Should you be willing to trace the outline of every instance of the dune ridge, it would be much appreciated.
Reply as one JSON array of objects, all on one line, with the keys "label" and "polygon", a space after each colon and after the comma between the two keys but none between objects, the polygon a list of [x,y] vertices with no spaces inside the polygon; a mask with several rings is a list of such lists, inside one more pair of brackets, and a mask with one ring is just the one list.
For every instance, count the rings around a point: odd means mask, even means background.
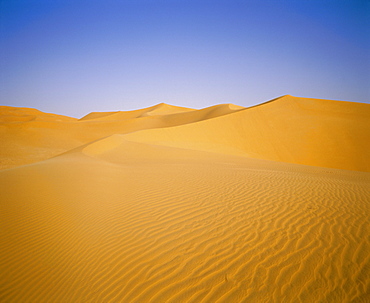
[{"label": "dune ridge", "polygon": [[163,103],[162,103],[146,108],[129,111],[104,112],[93,112],[81,118],[80,120],[120,120],[137,118],[146,116],[170,114],[180,113],[185,112],[194,111],[194,109],[182,107],[175,106]]},{"label": "dune ridge", "polygon": [[[370,298],[370,217],[370,175],[367,171],[368,105],[285,96],[255,107],[246,108],[225,104],[198,110],[187,110],[163,104],[134,112],[94,113],[79,119],[63,119],[34,111],[19,110],[20,115],[47,115],[44,120],[2,122],[0,129],[5,148],[24,150],[8,155],[14,159],[14,166],[0,170],[0,302],[204,302],[369,302]],[[43,148],[58,153],[37,162],[34,152]],[[332,160],[320,153],[336,150]],[[30,161],[28,165],[20,165],[21,156]],[[298,158],[303,151],[314,155]],[[1,159],[8,157],[2,149]]]},{"label": "dune ridge", "polygon": [[[42,119],[30,119],[28,115],[23,122],[0,122],[0,137],[5,144],[0,153],[3,168],[9,168],[44,160],[93,141],[117,134],[127,134],[126,140],[184,148],[241,155],[261,159],[316,166],[370,172],[370,164],[368,160],[370,154],[370,110],[367,104],[338,101],[294,97],[287,95],[248,109],[230,104],[222,104],[198,110],[162,104],[143,109],[125,112],[92,113],[79,120],[51,114],[42,113]],[[10,119],[9,115],[3,115]]]},{"label": "dune ridge", "polygon": [[294,97],[287,95],[261,105],[239,111],[227,116],[220,116],[208,121],[201,121],[192,124],[158,130],[146,130],[139,133],[128,134],[125,138],[135,141],[208,151],[217,151],[240,155],[244,154],[250,157],[292,163],[350,170],[370,171],[370,161],[368,161],[370,154],[370,107],[366,104]]},{"label": "dune ridge", "polygon": [[[11,121],[0,121],[0,138],[3,143],[3,147],[0,151],[0,168],[4,169],[37,162],[50,158],[74,148],[105,137],[116,134],[123,134],[145,129],[158,128],[187,124],[202,120],[210,119],[221,115],[225,115],[238,111],[240,107],[229,105],[218,105],[200,110],[196,110],[164,104],[160,104],[144,109],[125,112],[92,113],[87,115],[79,120],[73,118],[61,120],[58,115],[48,114],[37,111],[44,119],[35,119],[29,115],[24,121],[16,123],[14,119],[19,119],[18,115],[10,116]],[[19,108],[9,108],[8,112],[18,112]],[[149,112],[153,114],[145,114]]]}]

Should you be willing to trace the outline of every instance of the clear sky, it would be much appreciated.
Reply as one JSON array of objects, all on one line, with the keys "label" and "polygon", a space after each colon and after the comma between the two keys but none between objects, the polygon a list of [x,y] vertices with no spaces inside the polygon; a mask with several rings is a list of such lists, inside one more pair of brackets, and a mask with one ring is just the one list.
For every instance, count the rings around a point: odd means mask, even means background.
[{"label": "clear sky", "polygon": [[0,0],[0,103],[4,105],[30,107],[44,111],[80,117],[92,111],[130,110],[149,106],[163,102],[175,105],[198,108],[224,103],[232,103],[244,106],[252,106],[285,94],[306,97],[363,102],[370,103],[370,2],[366,0],[226,0],[222,1],[214,0],[84,0]]}]

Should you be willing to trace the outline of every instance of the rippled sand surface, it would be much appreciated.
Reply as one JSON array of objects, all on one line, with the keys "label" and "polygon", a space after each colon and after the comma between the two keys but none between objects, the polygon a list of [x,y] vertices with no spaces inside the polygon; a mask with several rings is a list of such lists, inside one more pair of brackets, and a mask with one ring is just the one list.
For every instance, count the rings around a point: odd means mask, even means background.
[{"label": "rippled sand surface", "polygon": [[370,106],[365,104],[284,96],[253,108],[244,108],[229,104],[198,110],[161,104],[149,108],[127,112],[93,113],[79,119],[43,113],[33,109],[0,107],[1,170],[0,175],[0,302],[370,302],[370,296],[370,165]]}]

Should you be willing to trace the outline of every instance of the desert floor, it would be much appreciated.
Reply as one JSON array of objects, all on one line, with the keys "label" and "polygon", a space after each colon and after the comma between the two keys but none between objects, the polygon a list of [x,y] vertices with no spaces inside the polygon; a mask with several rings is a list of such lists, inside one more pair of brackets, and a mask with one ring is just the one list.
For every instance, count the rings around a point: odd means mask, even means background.
[{"label": "desert floor", "polygon": [[225,104],[198,110],[161,104],[148,108],[126,112],[91,113],[80,119],[45,113],[29,108],[0,107],[0,229],[0,302],[289,302],[370,302],[370,105],[365,104],[285,96],[251,108]]}]

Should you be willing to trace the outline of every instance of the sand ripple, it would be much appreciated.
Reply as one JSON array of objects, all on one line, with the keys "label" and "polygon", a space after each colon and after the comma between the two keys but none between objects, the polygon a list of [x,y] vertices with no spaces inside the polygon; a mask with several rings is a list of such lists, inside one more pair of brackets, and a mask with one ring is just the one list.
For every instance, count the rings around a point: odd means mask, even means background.
[{"label": "sand ripple", "polygon": [[[165,165],[154,163],[143,165],[125,165],[115,164],[84,156],[69,156],[35,165],[6,171],[0,173],[3,196],[1,225],[2,229],[1,276],[0,294],[2,302],[354,302],[367,302],[370,284],[369,273],[370,260],[369,221],[370,206],[368,174],[306,167],[266,161],[240,161],[222,156],[216,161],[180,161]],[[15,192],[13,185],[23,189]]]}]

